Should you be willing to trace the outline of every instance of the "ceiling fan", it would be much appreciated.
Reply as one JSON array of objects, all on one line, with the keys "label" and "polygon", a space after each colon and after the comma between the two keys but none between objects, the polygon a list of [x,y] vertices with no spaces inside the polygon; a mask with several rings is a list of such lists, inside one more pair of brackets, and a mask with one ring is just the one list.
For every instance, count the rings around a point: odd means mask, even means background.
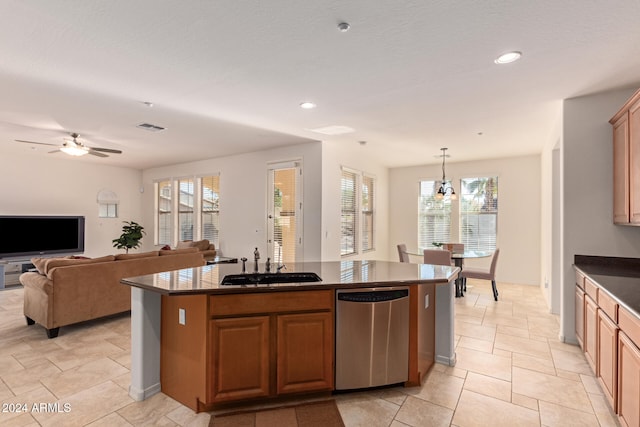
[{"label": "ceiling fan", "polygon": [[65,139],[63,144],[60,146],[56,144],[45,143],[21,140],[14,140],[17,142],[42,145],[55,146],[59,148],[48,153],[55,153],[60,151],[73,156],[82,156],[86,154],[89,154],[100,157],[109,157],[104,153],[121,154],[121,150],[85,146],[82,142],[78,141],[79,134],[70,132],[71,140]]}]

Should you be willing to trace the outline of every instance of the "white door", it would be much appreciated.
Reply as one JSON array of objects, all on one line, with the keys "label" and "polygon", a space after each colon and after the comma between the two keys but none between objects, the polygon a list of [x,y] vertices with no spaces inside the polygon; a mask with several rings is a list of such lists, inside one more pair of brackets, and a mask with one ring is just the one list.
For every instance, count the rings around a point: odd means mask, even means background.
[{"label": "white door", "polygon": [[273,265],[280,265],[302,261],[302,192],[302,171],[301,162],[297,161],[269,165],[268,174],[268,193],[267,240],[268,254]]}]

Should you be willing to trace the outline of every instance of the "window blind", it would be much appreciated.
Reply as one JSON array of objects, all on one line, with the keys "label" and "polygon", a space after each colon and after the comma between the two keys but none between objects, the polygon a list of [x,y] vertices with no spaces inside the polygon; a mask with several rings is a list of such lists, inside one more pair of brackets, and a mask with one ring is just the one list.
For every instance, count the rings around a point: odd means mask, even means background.
[{"label": "window blind", "polygon": [[216,176],[206,176],[201,178],[201,216],[202,238],[207,239],[217,247],[219,246],[219,235],[220,207],[219,202],[220,188],[220,178],[217,174]]},{"label": "window blind", "polygon": [[194,204],[194,179],[182,179],[178,181],[179,198],[178,215],[178,221],[179,241],[189,240],[193,240],[194,234],[193,220]]},{"label": "window blind", "polygon": [[450,242],[451,220],[451,200],[448,196],[440,201],[435,198],[441,181],[430,181],[420,181],[419,186],[418,209],[418,247],[420,250],[427,249],[433,249],[433,243],[439,243]]},{"label": "window blind", "polygon": [[461,180],[460,203],[460,214],[461,240],[465,246],[465,250],[495,250],[497,237],[498,193],[498,177],[484,177],[466,178]]},{"label": "window blind", "polygon": [[357,249],[356,245],[357,227],[357,203],[356,194],[357,190],[356,183],[356,173],[343,168],[341,178],[341,255],[347,255],[356,253]]},{"label": "window blind", "polygon": [[374,241],[374,205],[375,197],[374,178],[369,176],[363,175],[362,180],[361,208],[362,216],[362,227],[361,243],[363,251],[371,250],[375,248]]},{"label": "window blind", "polygon": [[170,245],[172,242],[172,223],[173,219],[172,212],[172,190],[171,181],[167,180],[156,183],[157,193],[157,212],[158,216],[157,223],[157,243],[160,245]]}]

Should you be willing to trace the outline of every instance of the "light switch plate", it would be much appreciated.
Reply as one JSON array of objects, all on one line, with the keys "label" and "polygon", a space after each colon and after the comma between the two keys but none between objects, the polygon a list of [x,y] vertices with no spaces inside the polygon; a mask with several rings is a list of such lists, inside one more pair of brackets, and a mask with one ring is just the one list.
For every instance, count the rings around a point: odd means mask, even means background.
[{"label": "light switch plate", "polygon": [[179,308],[179,324],[184,325],[186,325],[186,310],[182,308]]}]

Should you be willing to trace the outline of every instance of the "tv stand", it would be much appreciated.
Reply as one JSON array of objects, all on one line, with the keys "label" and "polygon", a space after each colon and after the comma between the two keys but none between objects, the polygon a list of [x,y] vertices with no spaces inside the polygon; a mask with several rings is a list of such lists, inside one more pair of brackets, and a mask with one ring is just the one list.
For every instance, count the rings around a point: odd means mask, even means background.
[{"label": "tv stand", "polygon": [[34,267],[30,260],[0,260],[0,290],[4,289],[5,287],[19,284],[19,276],[23,273]]}]

